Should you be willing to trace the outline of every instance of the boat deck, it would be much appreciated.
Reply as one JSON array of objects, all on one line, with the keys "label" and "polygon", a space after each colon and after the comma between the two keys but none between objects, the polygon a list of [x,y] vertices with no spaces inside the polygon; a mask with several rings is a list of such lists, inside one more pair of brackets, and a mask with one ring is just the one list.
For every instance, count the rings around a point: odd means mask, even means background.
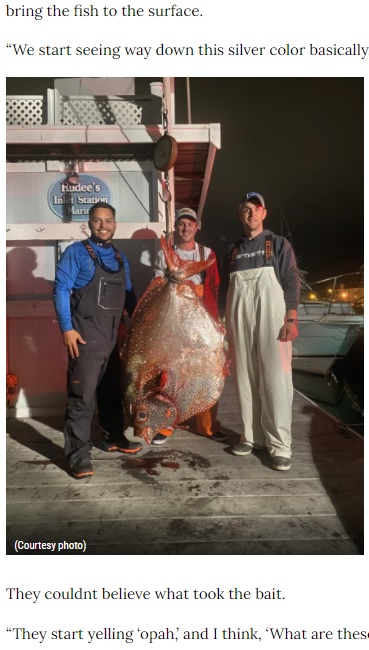
[{"label": "boat deck", "polygon": [[[248,555],[281,554],[363,554],[363,440],[338,426],[336,422],[300,394],[295,392],[293,411],[293,463],[290,472],[273,471],[267,452],[262,451],[243,458],[231,455],[229,445],[238,441],[240,424],[234,388],[229,378],[221,399],[219,412],[224,431],[230,434],[228,442],[219,443],[179,429],[162,447],[146,446],[138,455],[127,458],[118,453],[107,454],[101,451],[98,428],[93,424],[95,444],[92,455],[95,474],[90,480],[76,481],[69,474],[63,451],[63,418],[7,420],[8,439],[7,476],[8,509],[7,553],[15,553],[15,541],[34,542],[85,543],[86,554],[237,554]],[[48,553],[52,551],[32,550],[27,553]],[[67,548],[60,553],[81,553]]]}]

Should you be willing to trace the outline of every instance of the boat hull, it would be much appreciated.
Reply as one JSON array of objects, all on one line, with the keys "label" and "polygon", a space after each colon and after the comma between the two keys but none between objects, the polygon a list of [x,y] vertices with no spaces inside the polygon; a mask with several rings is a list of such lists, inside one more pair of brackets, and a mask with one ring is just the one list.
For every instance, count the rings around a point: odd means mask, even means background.
[{"label": "boat hull", "polygon": [[345,357],[357,339],[363,327],[363,317],[359,316],[328,314],[319,317],[306,315],[299,315],[299,337],[293,342],[292,363],[291,369],[321,375],[325,375],[336,361]]}]

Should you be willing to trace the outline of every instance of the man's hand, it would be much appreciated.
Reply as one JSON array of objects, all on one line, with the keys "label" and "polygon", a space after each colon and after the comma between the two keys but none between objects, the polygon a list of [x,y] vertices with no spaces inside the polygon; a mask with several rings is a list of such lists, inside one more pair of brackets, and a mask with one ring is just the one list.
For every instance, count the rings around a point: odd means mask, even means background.
[{"label": "man's hand", "polygon": [[75,329],[71,330],[65,331],[62,335],[63,342],[67,351],[71,358],[75,358],[79,356],[78,343],[82,344],[86,343],[81,336]]},{"label": "man's hand", "polygon": [[279,335],[278,340],[282,341],[283,342],[294,341],[298,336],[298,329],[296,323],[286,322],[281,329]]}]

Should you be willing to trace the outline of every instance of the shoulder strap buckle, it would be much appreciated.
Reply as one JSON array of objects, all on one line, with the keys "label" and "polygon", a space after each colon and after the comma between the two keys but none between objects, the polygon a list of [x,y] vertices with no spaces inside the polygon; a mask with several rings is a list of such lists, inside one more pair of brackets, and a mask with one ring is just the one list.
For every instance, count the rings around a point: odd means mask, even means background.
[{"label": "shoulder strap buckle", "polygon": [[273,245],[272,238],[268,235],[265,239],[265,246],[264,257],[265,265],[267,266],[271,266],[272,264],[273,249]]},{"label": "shoulder strap buckle", "polygon": [[93,248],[88,241],[82,241],[81,243],[83,244],[90,256],[93,261],[95,266],[98,264],[98,257]]}]

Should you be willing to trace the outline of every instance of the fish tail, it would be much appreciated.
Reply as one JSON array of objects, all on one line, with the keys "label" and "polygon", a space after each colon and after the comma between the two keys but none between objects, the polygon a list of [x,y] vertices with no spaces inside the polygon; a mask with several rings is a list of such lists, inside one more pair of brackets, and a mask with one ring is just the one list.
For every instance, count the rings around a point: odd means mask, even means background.
[{"label": "fish tail", "polygon": [[168,239],[166,237],[162,236],[160,240],[165,259],[168,269],[172,270],[176,266],[178,266],[178,257],[175,252],[173,248],[169,243]]},{"label": "fish tail", "polygon": [[198,262],[196,261],[184,261],[177,255],[173,247],[169,245],[168,241],[165,237],[161,237],[161,245],[164,255],[169,273],[174,275],[180,271],[182,281],[192,276],[200,273],[204,271],[214,263],[215,259],[207,260]]}]

